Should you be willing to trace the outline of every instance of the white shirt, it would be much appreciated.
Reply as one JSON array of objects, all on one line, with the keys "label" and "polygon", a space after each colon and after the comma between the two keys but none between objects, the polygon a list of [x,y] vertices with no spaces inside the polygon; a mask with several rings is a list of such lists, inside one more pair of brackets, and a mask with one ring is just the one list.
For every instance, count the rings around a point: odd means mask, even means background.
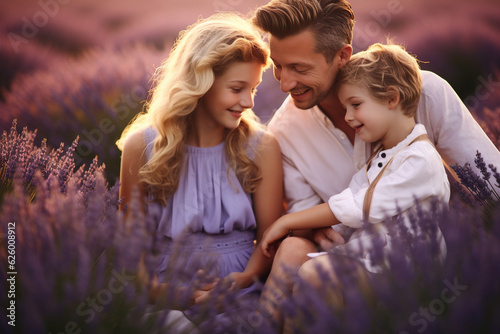
[{"label": "white shirt", "polygon": [[[357,257],[369,271],[376,272],[381,269],[377,266],[372,264],[371,255],[373,244],[373,239],[376,234],[385,255],[392,250],[392,239],[397,233],[399,223],[405,224],[408,234],[417,235],[424,235],[436,238],[440,249],[440,255],[443,260],[446,253],[446,246],[441,232],[438,225],[433,229],[422,231],[420,226],[412,225],[411,217],[419,217],[418,211],[429,212],[435,199],[446,208],[450,197],[450,188],[447,176],[440,156],[431,143],[425,140],[416,141],[407,146],[411,141],[421,135],[426,133],[425,127],[418,123],[409,135],[397,145],[390,149],[381,151],[372,159],[369,170],[362,168],[355,174],[347,188],[339,194],[333,196],[329,199],[328,203],[335,216],[341,223],[341,227],[353,228],[354,231],[346,244],[335,247],[333,251]],[[363,226],[363,203],[369,186],[392,157],[392,162],[385,170],[383,175],[375,187],[368,219],[369,223],[374,224],[371,228]],[[326,254],[326,252],[308,254],[312,257]],[[418,198],[418,206],[414,204]]]},{"label": "white shirt", "polygon": [[408,146],[411,141],[421,135],[426,133],[425,127],[418,123],[409,135],[394,147],[390,149],[381,151],[372,159],[368,171],[364,168],[360,169],[354,176],[346,189],[338,194],[331,196],[328,202],[331,209],[336,218],[344,225],[353,228],[358,229],[362,227],[364,198],[369,186],[392,157],[392,162],[387,168],[375,187],[368,219],[369,223],[378,223],[383,222],[385,218],[411,214],[416,215],[415,207],[415,200],[418,199],[420,204],[425,207],[434,199],[447,204],[450,197],[450,189],[448,179],[440,156],[432,144],[424,140],[414,142]]},{"label": "white shirt", "polygon": [[[370,154],[370,144],[365,143],[356,136],[353,146],[344,132],[334,127],[333,123],[323,114],[317,106],[307,110],[298,109],[288,97],[274,115],[269,124],[269,129],[278,139],[282,152],[284,168],[285,199],[288,205],[288,212],[296,212],[327,201],[332,196],[345,190],[355,172],[363,167]],[[474,159],[477,149],[481,152],[486,162],[500,167],[500,153],[487,136],[448,83],[432,72],[422,71],[423,89],[416,115],[416,122],[425,125],[430,140],[434,143],[442,158],[451,165],[457,163],[461,165],[469,161],[474,169]]]}]

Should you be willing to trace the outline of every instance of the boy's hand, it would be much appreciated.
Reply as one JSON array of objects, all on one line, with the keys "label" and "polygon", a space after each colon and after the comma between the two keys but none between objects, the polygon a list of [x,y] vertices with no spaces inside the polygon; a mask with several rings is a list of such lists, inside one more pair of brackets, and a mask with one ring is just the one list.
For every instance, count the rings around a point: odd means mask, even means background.
[{"label": "boy's hand", "polygon": [[289,234],[289,230],[286,226],[285,222],[282,217],[275,222],[264,232],[263,237],[261,243],[261,247],[263,252],[265,256],[270,258],[272,257],[271,252],[272,244],[273,244]]}]

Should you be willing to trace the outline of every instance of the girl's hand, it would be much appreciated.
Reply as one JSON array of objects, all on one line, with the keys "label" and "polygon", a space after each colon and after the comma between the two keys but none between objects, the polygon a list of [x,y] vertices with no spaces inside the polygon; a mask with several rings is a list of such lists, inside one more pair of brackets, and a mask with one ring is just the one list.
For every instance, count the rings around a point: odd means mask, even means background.
[{"label": "girl's hand", "polygon": [[233,282],[234,282],[235,286],[241,289],[243,289],[249,287],[253,282],[253,277],[252,277],[248,275],[243,272],[234,272],[230,274],[229,274],[227,278],[225,278]]},{"label": "girl's hand", "polygon": [[192,298],[192,302],[190,306],[194,305],[195,304],[199,304],[205,302],[211,297],[211,293],[217,283],[218,282],[213,282],[215,283],[210,283],[203,286],[193,292]]},{"label": "girl's hand", "polygon": [[216,281],[212,283],[207,284],[195,291],[193,295],[194,299],[194,304],[197,304],[210,302],[217,310],[222,311],[224,306],[223,300],[225,295],[223,292],[221,295],[221,291],[227,292],[231,291],[237,287],[237,280],[243,279],[242,273],[236,272],[230,274],[224,278]]},{"label": "girl's hand", "polygon": [[196,290],[194,290],[192,297],[192,301],[191,305],[196,304],[202,303],[209,299],[212,291],[219,282],[220,280],[206,273],[203,269],[198,269],[196,278],[194,282],[194,286],[196,286]]},{"label": "girl's hand", "polygon": [[[263,252],[265,256],[270,258],[272,257],[271,252],[272,245],[281,239],[289,234],[289,230],[286,226],[285,222],[283,218],[287,216],[284,216],[275,222],[264,232],[263,237],[261,243],[261,247]],[[273,249],[273,254],[275,253],[275,249]]]}]

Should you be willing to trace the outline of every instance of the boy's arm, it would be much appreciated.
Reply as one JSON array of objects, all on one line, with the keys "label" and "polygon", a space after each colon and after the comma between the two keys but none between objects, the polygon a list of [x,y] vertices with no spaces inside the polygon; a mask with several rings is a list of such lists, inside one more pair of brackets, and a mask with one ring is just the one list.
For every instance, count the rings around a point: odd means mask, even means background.
[{"label": "boy's arm", "polygon": [[331,210],[328,203],[324,203],[314,207],[286,215],[280,218],[265,231],[261,244],[262,250],[265,256],[271,257],[271,245],[287,235],[292,230],[300,230],[311,229],[335,225],[340,223]]},{"label": "boy's arm", "polygon": [[[448,180],[440,157],[432,145],[425,141],[418,141],[398,153],[377,184],[373,196],[368,219],[369,223],[379,223],[389,217],[393,217],[415,206],[416,200],[421,201],[435,198],[448,203],[450,193]],[[353,228],[361,228],[363,224],[363,206],[366,193],[368,189],[368,185],[364,171],[360,171],[354,176],[349,188],[339,194],[332,196],[329,201],[330,208],[337,218],[342,221],[343,225]]]}]

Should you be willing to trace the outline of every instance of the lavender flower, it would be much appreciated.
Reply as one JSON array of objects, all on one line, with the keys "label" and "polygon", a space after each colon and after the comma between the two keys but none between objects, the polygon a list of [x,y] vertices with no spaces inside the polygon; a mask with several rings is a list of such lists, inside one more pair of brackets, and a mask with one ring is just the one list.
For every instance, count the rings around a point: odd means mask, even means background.
[{"label": "lavender flower", "polygon": [[[118,184],[110,188],[104,176],[105,168],[95,159],[87,169],[81,167],[75,171],[73,157],[76,141],[68,148],[63,144],[51,151],[43,140],[39,147],[35,143],[37,132],[24,129],[19,134],[14,121],[9,133],[4,132],[0,144],[0,179],[3,193],[2,218],[16,222],[19,288],[22,293],[17,300],[19,318],[28,317],[34,321],[18,325],[21,332],[59,332],[70,321],[74,321],[82,331],[107,332],[118,327],[136,333],[168,330],[162,322],[169,310],[189,301],[191,291],[208,280],[209,276],[192,280],[187,289],[178,290],[179,284],[196,276],[183,260],[181,252],[167,266],[166,279],[170,284],[162,301],[155,306],[165,310],[143,322],[130,320],[132,315],[137,318],[143,317],[148,306],[148,291],[164,250],[153,213],[146,215],[139,210],[137,193],[131,203],[127,217],[118,211]],[[496,301],[500,296],[500,289],[496,283],[500,278],[500,271],[495,269],[500,257],[500,209],[491,203],[491,184],[473,173],[469,165],[455,167],[458,174],[475,195],[476,205],[467,207],[455,202],[450,211],[443,211],[436,204],[427,211],[419,210],[409,227],[399,224],[390,234],[395,236],[394,252],[388,255],[381,251],[382,243],[373,239],[373,261],[381,265],[382,273],[368,276],[360,282],[354,260],[331,258],[340,281],[333,282],[326,272],[319,273],[325,280],[320,292],[301,281],[297,294],[288,297],[283,304],[283,313],[294,320],[289,324],[296,333],[334,331],[345,333],[372,332],[448,332],[481,330],[486,333],[494,333],[499,326]],[[271,333],[276,330],[276,324],[259,307],[252,298],[242,299],[221,284],[214,290],[213,297],[207,304],[200,305],[197,319],[200,333],[229,333],[236,328],[252,329],[260,333]],[[447,244],[446,261],[439,261],[438,223],[442,230]],[[345,306],[341,310],[331,297],[342,291]],[[118,278],[123,282],[112,293],[108,286]],[[488,166],[493,176],[498,183],[498,174],[495,166]],[[2,318],[0,325],[5,333],[10,329]],[[6,254],[0,252],[0,263],[6,264]],[[88,300],[101,301],[93,310]],[[424,232],[420,234],[409,233],[417,229]],[[484,168],[479,156],[476,163]],[[483,211],[487,204],[489,215]]]},{"label": "lavender flower", "polygon": [[61,142],[69,142],[79,135],[79,145],[74,148],[75,165],[90,164],[95,156],[99,156],[101,161],[107,165],[108,181],[114,183],[119,174],[119,160],[120,154],[115,143],[126,125],[142,109],[150,88],[150,79],[156,66],[160,64],[164,54],[142,44],[120,48],[106,48],[90,51],[78,61],[67,59],[60,61],[57,66],[49,70],[36,72],[30,75],[16,78],[13,82],[11,91],[5,94],[5,103],[0,103],[0,129],[6,128],[13,118],[21,125],[39,129],[38,134],[47,139],[47,145],[54,147]]},{"label": "lavender flower", "polygon": [[[47,180],[48,184],[56,181],[61,192],[65,192],[68,183],[74,181],[77,188],[81,196],[85,198],[93,188],[95,182],[94,180],[98,172],[104,172],[104,166],[99,167],[96,158],[87,170],[84,165],[80,167],[80,174],[76,175],[74,172],[75,165],[73,155],[78,142],[78,138],[74,141],[72,145],[66,149],[64,143],[60,144],[57,150],[49,150],[44,139],[39,146],[35,145],[37,131],[30,131],[25,127],[21,133],[17,133],[17,123],[14,119],[10,132],[8,134],[4,131],[1,138],[0,145],[0,208],[2,204],[2,198],[11,191],[14,174],[19,171],[22,178],[25,191],[29,198],[33,199],[35,195],[35,189],[33,183],[34,176],[39,170],[43,178]],[[81,173],[83,176],[79,177]]]},{"label": "lavender flower", "polygon": [[497,172],[497,168],[492,164],[489,164],[488,166],[492,172],[496,182],[495,186],[498,188],[500,188],[500,173]]},{"label": "lavender flower", "polygon": [[[182,253],[172,257],[167,274],[169,287],[156,307],[165,310],[155,315],[147,316],[149,292],[161,258],[165,252],[161,234],[157,230],[157,218],[151,214],[146,215],[139,210],[138,192],[131,202],[127,216],[118,211],[118,184],[110,188],[104,176],[104,166],[99,166],[96,159],[88,169],[81,168],[74,170],[73,151],[76,141],[67,149],[64,144],[49,152],[46,146],[38,147],[34,144],[35,133],[25,129],[17,134],[15,122],[9,134],[4,133],[0,147],[2,154],[1,171],[12,165],[12,175],[8,180],[3,173],[1,181],[11,187],[5,192],[1,210],[4,221],[16,222],[17,291],[23,292],[16,296],[18,319],[28,318],[33,320],[17,324],[15,329],[21,332],[63,332],[69,322],[84,332],[106,333],[114,331],[136,333],[176,330],[164,324],[169,309],[185,304],[190,299],[192,291],[212,279],[209,275],[197,277],[193,267],[186,266]],[[210,302],[200,306],[199,319],[201,323],[217,325],[221,333],[231,329],[226,319],[222,322],[218,312],[225,310],[235,317],[256,307],[248,302],[241,303],[235,292],[227,293],[227,286],[217,286],[214,299],[222,307],[216,310]],[[10,333],[13,328],[8,326],[5,317],[0,320],[1,332]],[[6,268],[6,252],[0,252],[0,263]],[[213,325],[201,330],[201,333],[213,333]],[[27,169],[31,175],[29,185],[31,192],[27,192]],[[187,289],[177,290],[186,281],[190,282]],[[0,248],[5,249],[5,239],[0,239]],[[1,271],[0,278],[6,280],[6,271]],[[6,236],[6,225],[2,224],[2,233]],[[0,303],[5,307],[5,299]]]},{"label": "lavender flower", "polygon": [[476,167],[478,168],[482,175],[484,180],[487,181],[490,179],[491,174],[488,170],[485,163],[483,158],[480,152],[478,151],[477,150],[476,157],[474,160]]},{"label": "lavender flower", "polygon": [[[500,272],[493,263],[500,260],[500,228],[496,217],[493,230],[487,233],[482,224],[470,224],[481,219],[480,210],[461,206],[453,211],[442,211],[437,207],[429,212],[421,212],[414,218],[430,238],[426,240],[414,236],[410,248],[407,240],[396,239],[392,254],[383,260],[389,263],[380,274],[367,275],[363,281],[352,267],[353,262],[332,255],[331,259],[340,282],[335,284],[327,273],[319,271],[323,283],[319,290],[301,281],[298,290],[286,300],[283,310],[291,319],[290,325],[293,333],[316,332],[361,333],[393,333],[402,332],[415,333],[470,332],[495,333],[500,323],[497,318],[499,314],[496,300],[500,295],[500,288],[496,282],[500,279]],[[446,240],[447,248],[446,260],[442,262],[436,259],[437,248],[431,245],[436,235],[436,222],[440,225]],[[331,298],[331,289],[337,289],[343,296],[343,307],[339,309]]]},{"label": "lavender flower", "polygon": [[[11,133],[10,142],[5,143],[8,136],[3,136],[2,151],[10,152],[4,161],[3,169],[11,161],[15,162],[14,174],[10,180],[11,190],[5,194],[2,210],[2,220],[16,223],[16,291],[17,319],[29,318],[31,321],[17,321],[15,329],[21,332],[62,332],[71,321],[84,332],[109,332],[116,329],[116,325],[135,328],[137,333],[143,332],[140,323],[127,318],[130,312],[139,305],[143,305],[142,313],[147,305],[147,292],[144,288],[136,292],[136,272],[138,256],[148,252],[151,229],[140,228],[142,222],[136,222],[136,229],[129,235],[122,215],[117,212],[118,187],[109,189],[102,170],[94,166],[93,171],[72,171],[71,148],[64,152],[61,148],[52,152],[47,159],[48,166],[57,166],[58,171],[50,171],[46,177],[39,166],[34,169],[31,185],[36,195],[36,202],[25,194],[26,181],[23,169],[29,161],[19,157],[20,153],[28,155],[33,151],[38,152],[36,147],[32,145],[33,136],[25,129],[24,134]],[[81,187],[85,182],[81,176],[85,173],[93,178],[94,186]],[[5,316],[0,322],[3,333],[10,333],[14,327],[7,326]],[[0,252],[0,263],[6,268],[6,252]],[[24,149],[5,145],[18,142],[26,144]],[[0,245],[3,250],[6,246],[5,239],[1,238]],[[6,236],[6,224],[1,224],[2,232]],[[7,275],[3,270],[0,276],[5,280]],[[150,267],[155,262],[149,260]],[[62,185],[60,175],[64,176]]]},{"label": "lavender flower", "polygon": [[488,184],[473,171],[469,163],[465,163],[464,166],[454,165],[451,166],[454,171],[455,171],[461,182],[471,193],[474,197],[477,202],[483,202],[491,198],[491,191],[488,187]]}]

